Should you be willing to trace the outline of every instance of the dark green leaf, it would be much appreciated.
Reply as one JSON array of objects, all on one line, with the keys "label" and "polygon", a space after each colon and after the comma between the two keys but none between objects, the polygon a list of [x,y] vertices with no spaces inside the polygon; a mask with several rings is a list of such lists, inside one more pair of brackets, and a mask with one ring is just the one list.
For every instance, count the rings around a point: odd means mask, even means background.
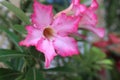
[{"label": "dark green leaf", "polygon": [[72,80],[83,80],[81,76],[74,77],[72,76],[67,79]]},{"label": "dark green leaf", "polygon": [[25,59],[21,57],[17,57],[16,59],[15,56],[13,60],[13,57],[10,62],[7,63],[7,61],[5,64],[10,67],[10,68],[15,70],[20,71],[24,68],[23,67],[26,63]]},{"label": "dark green leaf", "polygon": [[29,70],[26,75],[26,80],[46,80],[43,78],[43,74],[40,72],[41,71],[34,68],[33,68]]},{"label": "dark green leaf", "polygon": [[55,67],[57,68],[46,69],[43,71],[49,71],[62,72],[73,72],[74,70],[68,67]]},{"label": "dark green leaf", "polygon": [[19,76],[22,74],[20,72],[9,69],[0,68],[0,80],[14,80]]},{"label": "dark green leaf", "polygon": [[9,57],[16,57],[27,56],[27,55],[21,52],[16,51],[12,50],[10,50],[0,49],[0,58]]}]

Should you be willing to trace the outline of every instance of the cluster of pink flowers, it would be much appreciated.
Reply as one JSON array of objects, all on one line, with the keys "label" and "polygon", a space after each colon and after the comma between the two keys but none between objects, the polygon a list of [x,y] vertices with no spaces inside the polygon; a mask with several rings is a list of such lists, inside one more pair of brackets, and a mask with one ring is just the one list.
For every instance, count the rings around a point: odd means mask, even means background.
[{"label": "cluster of pink flowers", "polygon": [[[120,54],[120,37],[113,33],[109,33],[111,34],[108,34],[108,40],[104,41],[106,40],[102,40],[94,43],[93,45],[97,47],[102,49],[104,53],[105,52],[107,56],[108,57],[109,57],[113,58],[115,62],[115,66],[119,71],[120,73],[120,56],[117,56],[120,55],[119,52]],[[117,54],[119,55],[115,55],[114,53],[114,55],[112,54],[113,52]]]},{"label": "cluster of pink flowers", "polygon": [[[93,45],[100,48],[109,56],[110,54],[110,50],[109,52],[110,48],[109,50],[108,47],[116,44],[120,44],[120,38],[116,35],[112,33],[108,34],[108,40],[101,40],[97,42],[93,43]],[[115,49],[113,51],[118,48],[113,47],[110,49]],[[117,49],[116,51],[118,51]]]},{"label": "cluster of pink flowers", "polygon": [[45,66],[48,67],[55,56],[58,55],[65,57],[68,56],[76,55],[80,53],[78,48],[77,41],[73,38],[69,36],[69,35],[78,31],[78,28],[85,29],[86,29],[93,32],[99,36],[99,37],[103,37],[104,35],[104,28],[97,28],[96,26],[98,19],[97,21],[97,17],[95,13],[95,12],[98,7],[98,4],[96,0],[93,0],[91,6],[89,7],[83,4],[80,4],[80,0],[72,0],[70,6],[66,9],[60,12],[55,15],[53,14],[52,10],[52,6],[50,5],[46,5],[42,4],[36,0],[34,0],[33,8],[33,12],[31,16],[31,21],[32,25],[25,26],[28,33],[25,39],[19,43],[21,46],[25,46],[27,47],[31,46],[35,46],[37,50],[43,53],[44,53],[45,57]]}]

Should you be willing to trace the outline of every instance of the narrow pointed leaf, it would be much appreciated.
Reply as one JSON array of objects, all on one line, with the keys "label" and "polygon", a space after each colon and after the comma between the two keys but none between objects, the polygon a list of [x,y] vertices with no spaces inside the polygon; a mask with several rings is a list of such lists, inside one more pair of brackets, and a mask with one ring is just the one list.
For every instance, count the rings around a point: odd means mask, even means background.
[{"label": "narrow pointed leaf", "polygon": [[11,57],[16,57],[27,56],[29,56],[24,53],[17,51],[12,50],[0,49],[0,58]]},{"label": "narrow pointed leaf", "polygon": [[46,80],[43,78],[43,74],[38,70],[34,68],[33,68],[29,70],[26,75],[26,80]]},{"label": "narrow pointed leaf", "polygon": [[69,72],[67,73],[72,72],[73,72],[75,71],[71,68],[67,67],[55,67],[57,68],[45,69],[42,71],[47,71],[60,72]]},{"label": "narrow pointed leaf", "polygon": [[29,24],[29,22],[30,24],[29,19],[22,10],[18,8],[9,2],[8,2],[4,0],[5,1],[1,1],[0,3],[6,7],[16,15],[19,19],[27,24]]},{"label": "narrow pointed leaf", "polygon": [[23,49],[18,45],[19,39],[19,37],[15,34],[7,29],[8,28],[2,27],[0,27],[0,31],[4,31],[8,36],[10,39],[22,53],[23,51]]},{"label": "narrow pointed leaf", "polygon": [[14,80],[19,76],[22,74],[20,72],[9,69],[0,68],[0,80]]},{"label": "narrow pointed leaf", "polygon": [[13,28],[15,30],[19,33],[22,34],[26,34],[27,33],[24,26],[20,25],[14,25]]}]

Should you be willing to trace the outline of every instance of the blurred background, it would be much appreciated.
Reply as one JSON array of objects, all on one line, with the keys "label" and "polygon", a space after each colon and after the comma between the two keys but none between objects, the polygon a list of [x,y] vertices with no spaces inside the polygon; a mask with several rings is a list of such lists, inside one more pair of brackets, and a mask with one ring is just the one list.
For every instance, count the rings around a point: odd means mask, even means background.
[{"label": "blurred background", "polygon": [[[92,33],[91,32],[89,36],[89,32],[83,31],[84,32],[86,36],[90,38],[90,42],[89,39],[85,41],[83,40],[78,40],[81,53],[80,55],[71,57],[62,58],[58,55],[52,63],[49,69],[45,69],[44,66],[44,55],[39,52],[33,47],[27,48],[18,46],[18,42],[21,40],[25,37],[26,33],[24,26],[30,23],[25,19],[24,18],[23,14],[24,15],[30,16],[32,12],[32,8],[33,0],[0,0],[1,1],[6,1],[8,2],[1,3],[0,6],[0,80],[120,80],[120,0],[97,0],[99,4],[99,9],[95,12],[98,16],[99,22],[96,26],[104,27],[106,30],[106,34],[104,38],[102,40]],[[66,8],[70,5],[70,0],[39,0],[41,3],[53,5],[53,9],[54,13],[56,13]],[[87,5],[88,7],[91,3],[91,0],[81,0],[81,3]],[[19,10],[21,10],[25,13],[20,13],[22,12]]]}]

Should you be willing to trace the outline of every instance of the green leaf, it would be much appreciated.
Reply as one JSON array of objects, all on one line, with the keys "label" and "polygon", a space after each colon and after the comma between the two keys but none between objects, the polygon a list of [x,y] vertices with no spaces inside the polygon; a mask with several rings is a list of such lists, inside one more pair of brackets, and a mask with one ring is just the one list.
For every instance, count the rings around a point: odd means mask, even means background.
[{"label": "green leaf", "polygon": [[12,50],[0,49],[0,58],[11,57],[16,57],[29,56],[25,54],[24,53]]},{"label": "green leaf", "polygon": [[100,64],[112,65],[113,65],[113,62],[112,61],[108,59],[105,59],[101,61],[96,62]]},{"label": "green leaf", "polygon": [[23,11],[12,4],[6,1],[0,1],[2,2],[0,3],[6,7],[11,11],[21,20],[27,24],[30,24],[29,18],[27,17]]},{"label": "green leaf", "polygon": [[23,52],[23,50],[18,44],[19,40],[20,41],[18,36],[14,33],[10,31],[8,31],[10,30],[4,27],[0,27],[0,30],[5,32],[13,43],[15,44],[18,49],[22,52]]},{"label": "green leaf", "polygon": [[83,80],[81,76],[75,76],[77,77],[71,76],[67,78],[69,79],[67,80]]},{"label": "green leaf", "polygon": [[15,30],[19,33],[22,34],[26,34],[27,33],[24,26],[20,25],[14,25],[13,28]]},{"label": "green leaf", "polygon": [[14,80],[19,76],[22,74],[20,72],[9,69],[0,68],[0,80]]},{"label": "green leaf", "polygon": [[4,61],[5,65],[6,65],[10,67],[10,68],[15,70],[20,71],[23,69],[24,64],[26,64],[25,58],[21,57],[17,57],[16,59],[15,57],[13,58],[12,59],[9,63],[9,61],[5,63]]},{"label": "green leaf", "polygon": [[94,70],[97,70],[99,71],[104,68],[97,64],[92,66]]},{"label": "green leaf", "polygon": [[43,75],[40,70],[34,69],[36,68],[32,68],[27,72],[25,80],[45,80],[43,77]]},{"label": "green leaf", "polygon": [[106,54],[98,48],[94,47],[92,47],[91,51],[93,55],[94,53],[94,56],[100,60],[101,59],[102,59],[106,58]]},{"label": "green leaf", "polygon": [[14,80],[25,80],[24,77],[24,75],[22,75],[20,76]]},{"label": "green leaf", "polygon": [[49,71],[62,72],[74,72],[74,70],[68,67],[55,67],[57,68],[46,69],[43,71]]}]

